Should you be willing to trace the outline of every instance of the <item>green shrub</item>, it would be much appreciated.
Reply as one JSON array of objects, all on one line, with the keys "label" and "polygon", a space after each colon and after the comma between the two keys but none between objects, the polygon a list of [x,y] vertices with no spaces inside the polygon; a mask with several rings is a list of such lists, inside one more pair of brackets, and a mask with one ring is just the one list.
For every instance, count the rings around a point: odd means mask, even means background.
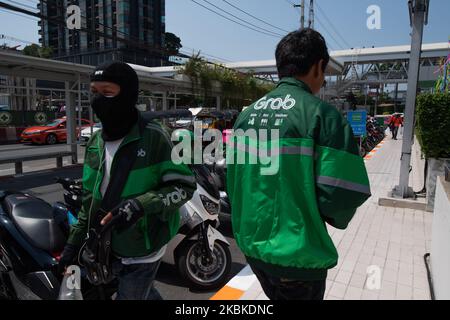
[{"label": "green shrub", "polygon": [[450,158],[450,93],[439,93],[431,94],[427,93],[418,96],[417,101],[417,130],[419,141],[421,140],[422,150],[427,158]]}]

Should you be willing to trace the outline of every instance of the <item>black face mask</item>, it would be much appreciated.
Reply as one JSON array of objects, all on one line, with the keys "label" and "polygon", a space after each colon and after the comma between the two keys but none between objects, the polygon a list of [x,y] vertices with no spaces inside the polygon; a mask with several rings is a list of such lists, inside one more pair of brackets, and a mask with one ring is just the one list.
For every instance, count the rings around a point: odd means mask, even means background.
[{"label": "black face mask", "polygon": [[91,81],[105,81],[114,83],[120,86],[120,93],[114,97],[106,97],[100,94],[96,94],[92,97],[91,104],[94,111],[102,124],[102,138],[106,141],[111,141],[120,139],[126,136],[134,125],[138,120],[138,111],[135,106],[138,98],[138,78],[136,72],[127,64],[119,62],[109,62],[97,68],[91,76]]},{"label": "black face mask", "polygon": [[138,119],[138,112],[134,105],[123,96],[121,91],[121,93],[115,97],[106,97],[100,94],[95,94],[92,99],[91,102],[92,107],[97,116],[100,120],[102,124],[102,138],[106,141],[111,141],[123,138],[131,129]]}]

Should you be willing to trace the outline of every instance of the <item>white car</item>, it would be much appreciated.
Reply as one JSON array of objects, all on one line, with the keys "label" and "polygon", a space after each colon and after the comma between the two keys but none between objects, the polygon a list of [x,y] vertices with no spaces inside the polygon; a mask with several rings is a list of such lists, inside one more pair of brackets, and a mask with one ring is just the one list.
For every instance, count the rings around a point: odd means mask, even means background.
[{"label": "white car", "polygon": [[[102,127],[101,123],[95,123],[94,126],[85,128],[81,132],[80,139],[83,143],[87,143],[93,133],[101,129]],[[91,132],[92,130],[92,134]]]}]

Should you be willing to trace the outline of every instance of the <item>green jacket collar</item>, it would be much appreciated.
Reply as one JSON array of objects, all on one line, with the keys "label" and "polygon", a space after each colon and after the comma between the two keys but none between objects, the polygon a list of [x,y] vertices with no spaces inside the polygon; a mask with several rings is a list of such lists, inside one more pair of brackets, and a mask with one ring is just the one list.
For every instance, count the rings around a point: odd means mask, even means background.
[{"label": "green jacket collar", "polygon": [[[129,133],[125,136],[122,142],[119,147],[119,149],[123,146],[131,142],[138,140],[142,138],[142,137],[139,123],[140,119],[131,129]],[[100,150],[104,150],[104,144],[105,142],[102,137],[100,133],[98,137],[99,141],[99,146]]]},{"label": "green jacket collar", "polygon": [[312,92],[308,85],[302,81],[292,77],[284,77],[286,78],[282,78],[277,85],[277,87],[279,87],[285,85],[294,85],[312,94]]}]

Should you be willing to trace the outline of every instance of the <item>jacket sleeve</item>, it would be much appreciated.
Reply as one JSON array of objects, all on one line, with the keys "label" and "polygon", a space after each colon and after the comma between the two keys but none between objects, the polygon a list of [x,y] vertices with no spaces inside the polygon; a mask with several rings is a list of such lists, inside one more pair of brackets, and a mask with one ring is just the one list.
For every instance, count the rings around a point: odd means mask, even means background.
[{"label": "jacket sleeve", "polygon": [[193,194],[196,189],[196,183],[195,178],[192,172],[186,164],[175,164],[171,158],[171,154],[173,145],[167,133],[161,126],[155,133],[158,137],[152,149],[158,156],[158,174],[159,180],[157,188],[136,197],[144,209],[145,215],[157,215],[161,220],[166,221],[169,219],[171,214],[175,214],[177,209],[191,199]]},{"label": "jacket sleeve", "polygon": [[348,225],[355,213],[357,208],[365,202],[371,196],[369,181],[363,159],[359,154],[357,145],[351,127],[343,116],[333,106],[328,106],[325,113],[317,117],[316,132],[315,165],[316,191],[319,210],[324,220],[331,225],[340,229],[345,229]]},{"label": "jacket sleeve", "polygon": [[85,158],[83,170],[83,176],[82,180],[83,182],[83,186],[82,205],[77,217],[78,221],[77,224],[71,226],[69,236],[67,243],[71,244],[78,247],[82,245],[83,242],[86,238],[88,230],[88,224],[89,210],[93,200],[92,193],[86,187],[86,181],[89,176],[86,163],[87,163],[86,159],[88,155],[87,151],[92,144],[95,139],[94,137],[99,133],[95,132],[90,139],[87,144],[85,150]]}]

